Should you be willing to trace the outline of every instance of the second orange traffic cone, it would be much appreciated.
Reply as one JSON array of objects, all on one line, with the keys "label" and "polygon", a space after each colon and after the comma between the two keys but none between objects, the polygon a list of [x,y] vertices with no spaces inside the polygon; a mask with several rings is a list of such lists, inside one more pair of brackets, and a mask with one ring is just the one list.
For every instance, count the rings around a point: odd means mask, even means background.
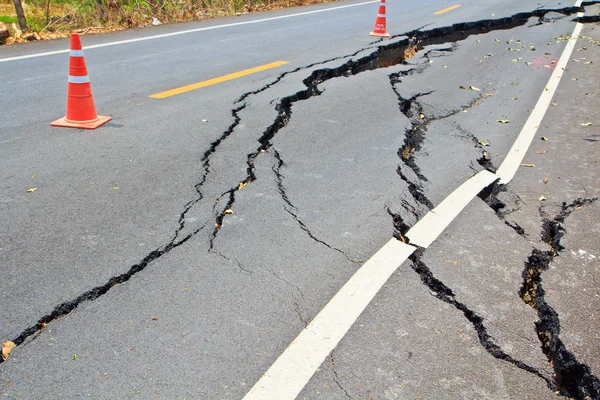
[{"label": "second orange traffic cone", "polygon": [[52,126],[88,129],[95,129],[113,118],[109,116],[97,116],[92,94],[90,82],[87,70],[80,39],[78,34],[72,32],[70,46],[70,55],[67,99],[66,116],[51,123]]},{"label": "second orange traffic cone", "polygon": [[386,26],[386,7],[385,0],[381,0],[375,24],[374,31],[369,33],[371,36],[390,37],[390,33],[387,33]]}]

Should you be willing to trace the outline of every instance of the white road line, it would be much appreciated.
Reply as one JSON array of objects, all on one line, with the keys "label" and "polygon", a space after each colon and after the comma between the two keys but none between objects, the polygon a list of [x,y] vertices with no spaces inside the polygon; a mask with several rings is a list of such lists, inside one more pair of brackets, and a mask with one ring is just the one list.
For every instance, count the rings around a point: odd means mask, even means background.
[{"label": "white road line", "polygon": [[411,244],[426,248],[430,246],[456,217],[480,191],[492,183],[499,178],[494,174],[484,169],[469,179],[455,190],[436,207],[430,211],[409,230],[406,234]]},{"label": "white road line", "polygon": [[[327,356],[332,351],[396,269],[414,252],[417,248],[392,239],[358,270],[342,288],[297,337],[257,382],[247,394],[243,400],[293,400],[298,395]],[[576,39],[569,41],[547,86],[506,158],[496,174],[486,171],[481,171],[460,186],[435,208],[413,226],[406,235],[415,246],[428,247],[480,191],[496,180],[506,183],[512,179],[530,145],[539,124],[546,111],[562,77],[563,71],[575,45]],[[577,38],[581,31],[583,24],[577,23],[572,37]],[[578,0],[575,5],[580,7],[582,0]]]},{"label": "white road line", "polygon": [[311,322],[296,338],[246,395],[243,400],[294,399],[301,391],[317,369],[335,347],[392,274],[417,248],[392,239],[358,270]]},{"label": "white road line", "polygon": [[[379,3],[380,0],[369,1],[353,4],[329,8],[298,13],[249,21],[240,22],[201,28],[187,30],[138,38],[100,44],[83,47],[83,50],[93,49],[125,44],[164,38],[192,33],[239,26],[259,23],[307,15],[332,11],[375,3]],[[60,50],[13,57],[4,58],[0,59],[0,63],[53,55],[67,53],[69,49]]]},{"label": "white road line", "polygon": [[[570,58],[578,37],[582,30],[583,24],[577,23],[575,28],[556,66],[545,89],[540,96],[537,103],[513,145],[496,173],[500,179],[500,183],[505,184],[511,181],[519,167],[541,124],[544,116],[551,103],[553,97],[565,71],[566,66]],[[581,0],[579,0],[576,6],[581,5]],[[578,16],[584,15],[579,12]]]}]

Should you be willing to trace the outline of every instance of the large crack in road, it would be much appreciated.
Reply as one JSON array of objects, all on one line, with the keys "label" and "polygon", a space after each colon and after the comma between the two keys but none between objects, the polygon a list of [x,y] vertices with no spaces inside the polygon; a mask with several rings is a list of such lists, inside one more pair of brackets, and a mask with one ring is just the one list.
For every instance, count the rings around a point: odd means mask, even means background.
[{"label": "large crack in road", "polygon": [[[215,222],[210,241],[210,249],[214,250],[215,241],[239,190],[256,180],[255,161],[262,154],[271,149],[279,163],[273,172],[281,178],[281,168],[284,164],[280,155],[273,147],[273,141],[278,132],[286,127],[292,115],[292,107],[298,102],[307,100],[322,93],[318,85],[336,78],[353,76],[364,72],[401,64],[429,45],[455,43],[471,36],[487,33],[491,31],[509,29],[526,24],[531,17],[541,19],[549,13],[569,15],[584,11],[583,7],[567,7],[557,9],[539,9],[529,12],[519,13],[509,17],[456,24],[446,27],[429,30],[418,30],[399,35],[400,39],[384,45],[375,44],[376,48],[369,54],[356,60],[351,58],[371,49],[373,45],[361,49],[351,54],[303,66],[284,73],[270,83],[256,90],[243,94],[236,102],[231,112],[233,120],[227,129],[210,145],[201,158],[202,172],[198,183],[194,185],[196,196],[184,205],[179,215],[178,225],[168,243],[152,251],[122,274],[112,277],[105,283],[59,305],[16,336],[13,341],[18,347],[35,338],[50,323],[70,313],[84,302],[97,300],[117,285],[124,283],[143,270],[150,264],[176,248],[184,244],[208,227],[204,225],[184,234],[188,224],[187,215],[193,207],[206,198],[202,189],[212,169],[210,162],[212,155],[218,151],[220,145],[234,134],[241,121],[240,113],[247,108],[249,98],[276,85],[289,75],[333,62],[345,60],[342,64],[334,68],[315,69],[304,81],[305,89],[280,99],[275,108],[278,114],[274,121],[265,129],[257,140],[260,145],[246,156],[246,175],[231,185],[212,204]],[[402,167],[398,166],[398,176],[408,184],[409,192],[416,202],[430,209],[433,205],[422,192],[422,183],[426,178],[420,175],[418,166],[411,162],[428,124],[437,119],[446,118],[461,110],[455,110],[445,116],[435,118],[421,117],[422,111],[419,101],[427,92],[404,100],[395,89],[401,84],[400,75],[390,76],[390,82],[397,94],[401,111],[411,120],[412,128],[406,134],[405,147],[398,152],[403,165],[411,169],[419,179],[411,181],[402,171]],[[480,341],[499,357],[533,373],[537,371],[517,361],[503,356],[503,352],[494,345],[481,328]],[[312,235],[310,229],[296,215],[295,219],[313,240],[343,254],[349,259],[348,255]],[[390,212],[400,237],[407,227],[397,214]],[[287,211],[294,217],[295,206],[289,201]],[[421,73],[427,68],[416,68],[410,73]],[[584,7],[599,2],[584,2]],[[285,202],[285,189],[280,195]],[[446,296],[448,301],[452,301],[451,296]]]},{"label": "large crack in road", "polygon": [[546,301],[542,278],[543,272],[547,270],[554,259],[564,249],[562,242],[566,231],[563,225],[567,217],[573,212],[598,200],[598,197],[588,199],[578,199],[569,204],[563,203],[561,212],[554,219],[544,219],[542,229],[542,240],[551,247],[551,250],[541,250],[534,248],[526,263],[523,272],[523,284],[519,293],[523,301],[537,311],[539,319],[536,323],[536,330],[542,349],[554,371],[555,381],[557,389],[562,395],[577,399],[600,399],[600,379],[593,375],[590,367],[578,361],[575,355],[567,349],[560,337],[560,317],[551,305]]}]

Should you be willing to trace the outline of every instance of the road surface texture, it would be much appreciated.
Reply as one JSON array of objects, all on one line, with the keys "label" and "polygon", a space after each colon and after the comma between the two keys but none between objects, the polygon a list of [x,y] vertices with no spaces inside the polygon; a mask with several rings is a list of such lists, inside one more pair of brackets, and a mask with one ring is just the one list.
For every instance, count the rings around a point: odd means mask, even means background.
[{"label": "road surface texture", "polygon": [[[64,115],[69,41],[61,40],[0,48],[0,305],[0,340],[17,344],[0,368],[0,395],[8,398],[315,399],[550,399],[555,398],[600,399],[600,185],[599,164],[600,31],[597,2],[469,1],[460,3],[404,1],[387,3],[388,40],[369,36],[379,3],[349,1],[214,20],[82,37],[98,114],[113,116],[112,122],[94,131],[50,127],[50,122]],[[344,286],[367,269],[378,250],[389,245],[409,250],[360,309],[341,301],[330,307]],[[416,230],[428,218],[437,216],[451,194],[475,176],[488,179],[447,226]],[[522,149],[515,178],[505,172],[515,143],[540,97],[555,90],[554,78],[561,82],[541,123],[535,124],[532,145]],[[253,74],[161,98],[159,93],[279,61],[286,62]],[[307,341],[293,340],[320,329],[317,316],[331,320],[357,314],[346,328]],[[305,356],[288,364],[284,355],[290,350]],[[272,377],[285,370],[291,372],[280,382]]]}]

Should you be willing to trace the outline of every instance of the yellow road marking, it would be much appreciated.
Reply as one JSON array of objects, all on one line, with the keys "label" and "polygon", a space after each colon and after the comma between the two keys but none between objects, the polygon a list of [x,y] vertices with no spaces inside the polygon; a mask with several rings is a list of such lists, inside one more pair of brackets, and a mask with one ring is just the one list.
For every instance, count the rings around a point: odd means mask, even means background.
[{"label": "yellow road marking", "polygon": [[459,4],[457,4],[444,9],[438,11],[433,14],[439,15],[444,13],[455,9],[461,7],[461,5]]},{"label": "yellow road marking", "polygon": [[151,95],[148,97],[159,99],[161,99],[180,94],[201,88],[231,80],[248,75],[281,66],[290,63],[286,61],[279,61],[248,69],[234,73],[211,79],[192,84],[166,91]]}]

